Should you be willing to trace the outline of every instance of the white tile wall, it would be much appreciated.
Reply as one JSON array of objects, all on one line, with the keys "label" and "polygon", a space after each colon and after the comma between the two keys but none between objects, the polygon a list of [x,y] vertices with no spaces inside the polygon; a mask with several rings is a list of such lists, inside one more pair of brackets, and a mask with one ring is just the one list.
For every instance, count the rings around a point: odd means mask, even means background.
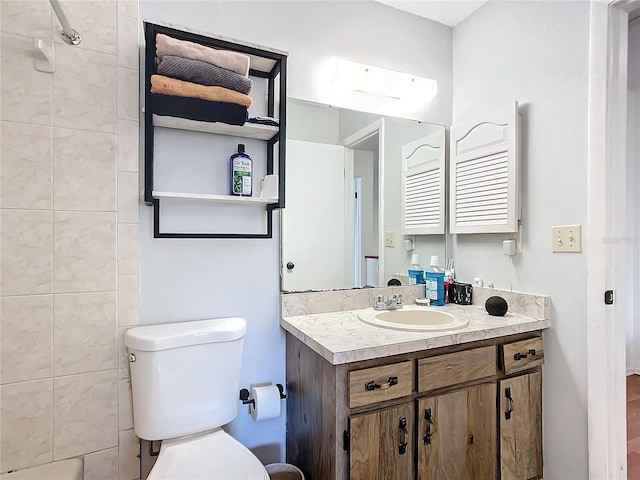
[{"label": "white tile wall", "polygon": [[52,211],[47,211],[1,209],[0,215],[0,278],[0,288],[2,296],[50,293],[52,289]]},{"label": "white tile wall", "polygon": [[117,207],[118,217],[118,222],[125,223],[133,223],[137,224],[139,220],[138,193],[138,188],[139,184],[138,173],[134,172],[118,172],[118,203]]},{"label": "white tile wall", "polygon": [[126,15],[118,14],[118,49],[119,53],[118,58],[118,64],[119,66],[137,70],[139,66],[139,49],[137,43],[137,19]]},{"label": "white tile wall", "polygon": [[117,0],[117,13],[135,18],[138,18],[138,0]]},{"label": "white tile wall", "polygon": [[52,366],[53,344],[52,328],[53,324],[53,295],[48,295],[5,297],[0,298],[0,379],[3,384],[12,383],[51,377],[53,370]]},{"label": "white tile wall", "polygon": [[42,2],[18,0],[3,0],[0,12],[0,28],[3,33],[9,33],[17,35],[29,35],[46,38],[49,38],[51,34],[51,18],[53,15],[51,9],[46,2]]},{"label": "white tile wall", "polygon": [[119,432],[119,479],[136,479],[140,477],[140,464],[137,457],[140,452],[139,442],[132,429]]},{"label": "white tile wall", "polygon": [[120,119],[118,121],[118,171],[123,172],[139,172],[139,156],[138,152],[139,146],[139,122]]},{"label": "white tile wall", "polygon": [[121,431],[131,429],[133,428],[133,413],[131,391],[131,382],[129,378],[119,379],[119,430]]},{"label": "white tile wall", "polygon": [[116,370],[54,378],[53,405],[53,415],[54,439],[53,452],[54,460],[57,460],[118,446],[118,400]]},{"label": "white tile wall", "polygon": [[137,120],[139,116],[138,113],[138,103],[139,89],[138,74],[137,70],[119,67],[118,70],[118,79],[117,83],[118,93],[118,119]]},{"label": "white tile wall", "polygon": [[117,60],[115,56],[101,53],[78,49],[66,44],[56,44],[55,48],[56,62],[56,71],[53,75],[53,126],[116,133],[116,110],[117,74],[116,70]]},{"label": "white tile wall", "polygon": [[0,471],[4,472],[37,464],[46,463],[52,461],[52,379],[9,384],[0,387],[0,403],[1,407],[0,428]]},{"label": "white tile wall", "polygon": [[118,272],[122,275],[137,275],[139,272],[139,256],[138,251],[139,237],[138,225],[134,224],[118,223]]},{"label": "white tile wall", "polygon": [[116,292],[100,292],[96,293],[62,294],[54,296],[54,374],[58,376],[112,369],[117,367],[117,344],[115,335],[116,327]]},{"label": "white tile wall", "polygon": [[[116,213],[79,212],[60,211],[54,213],[54,293],[61,293],[91,291],[112,291],[116,289]],[[132,250],[138,246],[130,246]]]},{"label": "white tile wall", "polygon": [[[0,111],[2,120],[45,125],[51,125],[52,78],[51,74],[35,71],[31,57],[32,43],[32,38],[12,35],[2,33],[0,43],[1,70],[0,75],[0,92],[2,99]],[[4,11],[4,1],[2,5]]]},{"label": "white tile wall", "polygon": [[116,211],[116,135],[114,134],[59,128],[53,128],[53,166],[54,180],[53,187],[54,209],[59,210]]},{"label": "white tile wall", "polygon": [[124,343],[124,338],[125,332],[131,327],[126,327],[122,328],[118,328],[117,344],[118,348],[118,374],[120,379],[126,378],[130,378],[129,354],[127,349]]},{"label": "white tile wall", "polygon": [[118,480],[118,448],[113,448],[89,454],[84,456],[84,480]]},{"label": "white tile wall", "polygon": [[118,282],[118,327],[131,326],[136,326],[139,322],[139,275],[120,275]]},{"label": "white tile wall", "polygon": [[[109,0],[61,1],[71,24],[81,32],[82,43],[76,47],[65,44],[59,38],[60,26],[47,0],[1,0],[0,11],[1,164],[0,169],[0,473],[75,456],[84,456],[85,480],[134,480],[139,477],[137,439],[133,432],[128,356],[122,340],[128,326],[137,325],[139,312],[138,241],[139,154],[138,147],[138,2]],[[35,71],[32,53],[33,36],[55,42],[55,74]]]},{"label": "white tile wall", "polygon": [[2,138],[0,174],[1,181],[0,192],[0,207],[5,208],[36,209],[52,209],[52,144],[51,127],[9,122],[2,122]]}]

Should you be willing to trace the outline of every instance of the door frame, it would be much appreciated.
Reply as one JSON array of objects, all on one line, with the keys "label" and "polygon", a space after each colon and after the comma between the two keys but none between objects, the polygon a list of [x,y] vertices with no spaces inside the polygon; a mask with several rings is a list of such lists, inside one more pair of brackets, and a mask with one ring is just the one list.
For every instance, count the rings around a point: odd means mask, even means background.
[{"label": "door frame", "polygon": [[345,147],[351,149],[357,149],[358,144],[374,135],[378,134],[378,186],[377,190],[378,202],[378,286],[386,286],[384,262],[384,184],[385,158],[385,140],[384,136],[385,126],[385,122],[383,117],[382,117],[368,125],[345,138],[341,143]]},{"label": "door frame", "polygon": [[[627,57],[629,12],[640,6],[640,0],[615,0],[611,1],[592,1],[590,15],[588,147],[588,155],[587,304],[587,387],[589,478],[593,480],[613,479],[626,480],[626,322],[625,313],[626,244],[627,233],[626,216],[626,147]],[[604,305],[604,290],[615,290],[615,301],[613,305]]]},{"label": "door frame", "polygon": [[362,210],[361,206],[362,200],[362,177],[353,177],[353,187],[355,195],[354,202],[354,216],[353,220],[354,228],[354,257],[353,261],[354,275],[354,286],[357,288],[361,288],[363,284],[362,280],[364,271],[363,264],[364,258],[362,254]]}]

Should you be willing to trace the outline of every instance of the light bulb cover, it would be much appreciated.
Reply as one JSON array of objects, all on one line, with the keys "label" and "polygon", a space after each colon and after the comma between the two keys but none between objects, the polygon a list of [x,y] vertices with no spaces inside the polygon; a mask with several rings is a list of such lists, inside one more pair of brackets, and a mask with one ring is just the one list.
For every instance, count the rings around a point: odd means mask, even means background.
[{"label": "light bulb cover", "polygon": [[331,83],[336,86],[355,91],[387,97],[398,100],[410,98],[425,101],[430,101],[438,94],[437,81],[428,78],[397,71],[342,59],[334,58],[334,72]]}]

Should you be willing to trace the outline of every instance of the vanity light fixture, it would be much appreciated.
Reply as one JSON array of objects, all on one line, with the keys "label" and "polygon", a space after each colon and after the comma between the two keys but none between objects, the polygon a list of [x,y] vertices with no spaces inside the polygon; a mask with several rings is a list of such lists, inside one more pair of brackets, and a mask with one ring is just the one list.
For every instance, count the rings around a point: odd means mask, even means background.
[{"label": "vanity light fixture", "polygon": [[410,98],[415,100],[428,101],[432,100],[437,94],[437,81],[428,78],[342,59],[334,58],[334,73],[331,83],[337,86],[351,90],[402,100]]}]

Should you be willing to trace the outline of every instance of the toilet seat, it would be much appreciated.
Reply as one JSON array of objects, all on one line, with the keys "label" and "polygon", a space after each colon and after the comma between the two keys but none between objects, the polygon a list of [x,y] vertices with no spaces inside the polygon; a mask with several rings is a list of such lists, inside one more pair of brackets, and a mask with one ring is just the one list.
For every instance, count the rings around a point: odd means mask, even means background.
[{"label": "toilet seat", "polygon": [[147,480],[268,480],[269,476],[261,462],[244,446],[221,429],[197,435],[163,441],[159,456],[149,475]]}]

